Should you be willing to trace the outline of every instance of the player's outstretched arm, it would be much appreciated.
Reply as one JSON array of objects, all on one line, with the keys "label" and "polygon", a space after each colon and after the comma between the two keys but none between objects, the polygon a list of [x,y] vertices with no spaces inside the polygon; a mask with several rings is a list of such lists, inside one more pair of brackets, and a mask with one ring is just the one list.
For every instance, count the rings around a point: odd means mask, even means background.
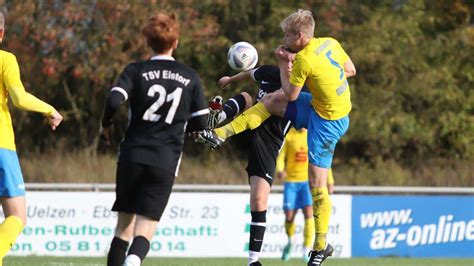
[{"label": "player's outstretched arm", "polygon": [[252,74],[251,76],[252,70],[247,70],[249,71],[244,71],[237,74],[233,76],[224,76],[219,79],[218,83],[219,85],[222,89],[228,86],[233,83],[240,82],[247,80],[251,80],[252,78]]}]

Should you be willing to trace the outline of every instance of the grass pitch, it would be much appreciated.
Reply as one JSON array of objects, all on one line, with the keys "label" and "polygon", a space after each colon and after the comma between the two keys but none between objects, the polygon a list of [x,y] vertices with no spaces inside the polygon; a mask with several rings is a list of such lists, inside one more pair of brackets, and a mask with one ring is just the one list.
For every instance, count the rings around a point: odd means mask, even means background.
[{"label": "grass pitch", "polygon": [[[323,266],[474,266],[474,259],[421,259],[399,258],[377,258],[375,259],[369,258],[333,259],[330,258],[324,262]],[[38,257],[31,256],[27,257],[6,257],[4,260],[4,266],[65,266],[86,265],[90,266],[105,265],[106,261],[105,258],[77,257]],[[151,266],[155,265],[164,266],[223,266],[243,266],[247,265],[247,260],[243,258],[217,258],[219,259],[209,258],[148,258],[144,261],[143,266]],[[287,262],[284,262],[278,259],[267,259],[263,258],[261,261],[263,265],[274,266],[283,266],[306,265],[303,260],[297,259],[293,259]]]}]

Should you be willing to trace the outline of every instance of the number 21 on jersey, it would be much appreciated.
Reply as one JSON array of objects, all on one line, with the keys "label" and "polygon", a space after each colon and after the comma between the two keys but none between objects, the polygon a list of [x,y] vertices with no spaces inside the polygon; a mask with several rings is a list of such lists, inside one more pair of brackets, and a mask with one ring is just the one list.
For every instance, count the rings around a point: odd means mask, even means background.
[{"label": "number 21 on jersey", "polygon": [[161,108],[165,102],[172,102],[171,106],[169,109],[165,119],[165,123],[171,124],[173,120],[180,102],[181,97],[183,89],[178,87],[171,93],[167,94],[166,90],[162,85],[155,84],[148,89],[147,95],[150,97],[154,97],[158,92],[158,98],[144,113],[142,118],[146,121],[157,122],[161,118],[160,114],[154,113]]}]

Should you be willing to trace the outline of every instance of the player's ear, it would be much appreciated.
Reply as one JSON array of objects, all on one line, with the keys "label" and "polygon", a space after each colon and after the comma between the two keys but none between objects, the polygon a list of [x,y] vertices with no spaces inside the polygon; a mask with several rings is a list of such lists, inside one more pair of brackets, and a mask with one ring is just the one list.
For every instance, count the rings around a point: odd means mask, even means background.
[{"label": "player's ear", "polygon": [[173,49],[177,49],[179,43],[179,39],[176,39],[173,45]]},{"label": "player's ear", "polygon": [[298,39],[300,39],[304,37],[304,34],[301,32],[298,32],[298,37],[297,35]]},{"label": "player's ear", "polygon": [[4,35],[4,28],[1,28],[0,31],[0,43],[2,43]]}]

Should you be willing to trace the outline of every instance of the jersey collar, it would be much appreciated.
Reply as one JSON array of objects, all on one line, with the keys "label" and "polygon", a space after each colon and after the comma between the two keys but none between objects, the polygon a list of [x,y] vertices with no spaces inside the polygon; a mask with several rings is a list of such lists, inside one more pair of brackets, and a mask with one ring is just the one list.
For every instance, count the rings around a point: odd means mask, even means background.
[{"label": "jersey collar", "polygon": [[150,60],[166,60],[175,61],[175,59],[171,56],[160,55],[156,55],[152,57],[151,56]]}]

